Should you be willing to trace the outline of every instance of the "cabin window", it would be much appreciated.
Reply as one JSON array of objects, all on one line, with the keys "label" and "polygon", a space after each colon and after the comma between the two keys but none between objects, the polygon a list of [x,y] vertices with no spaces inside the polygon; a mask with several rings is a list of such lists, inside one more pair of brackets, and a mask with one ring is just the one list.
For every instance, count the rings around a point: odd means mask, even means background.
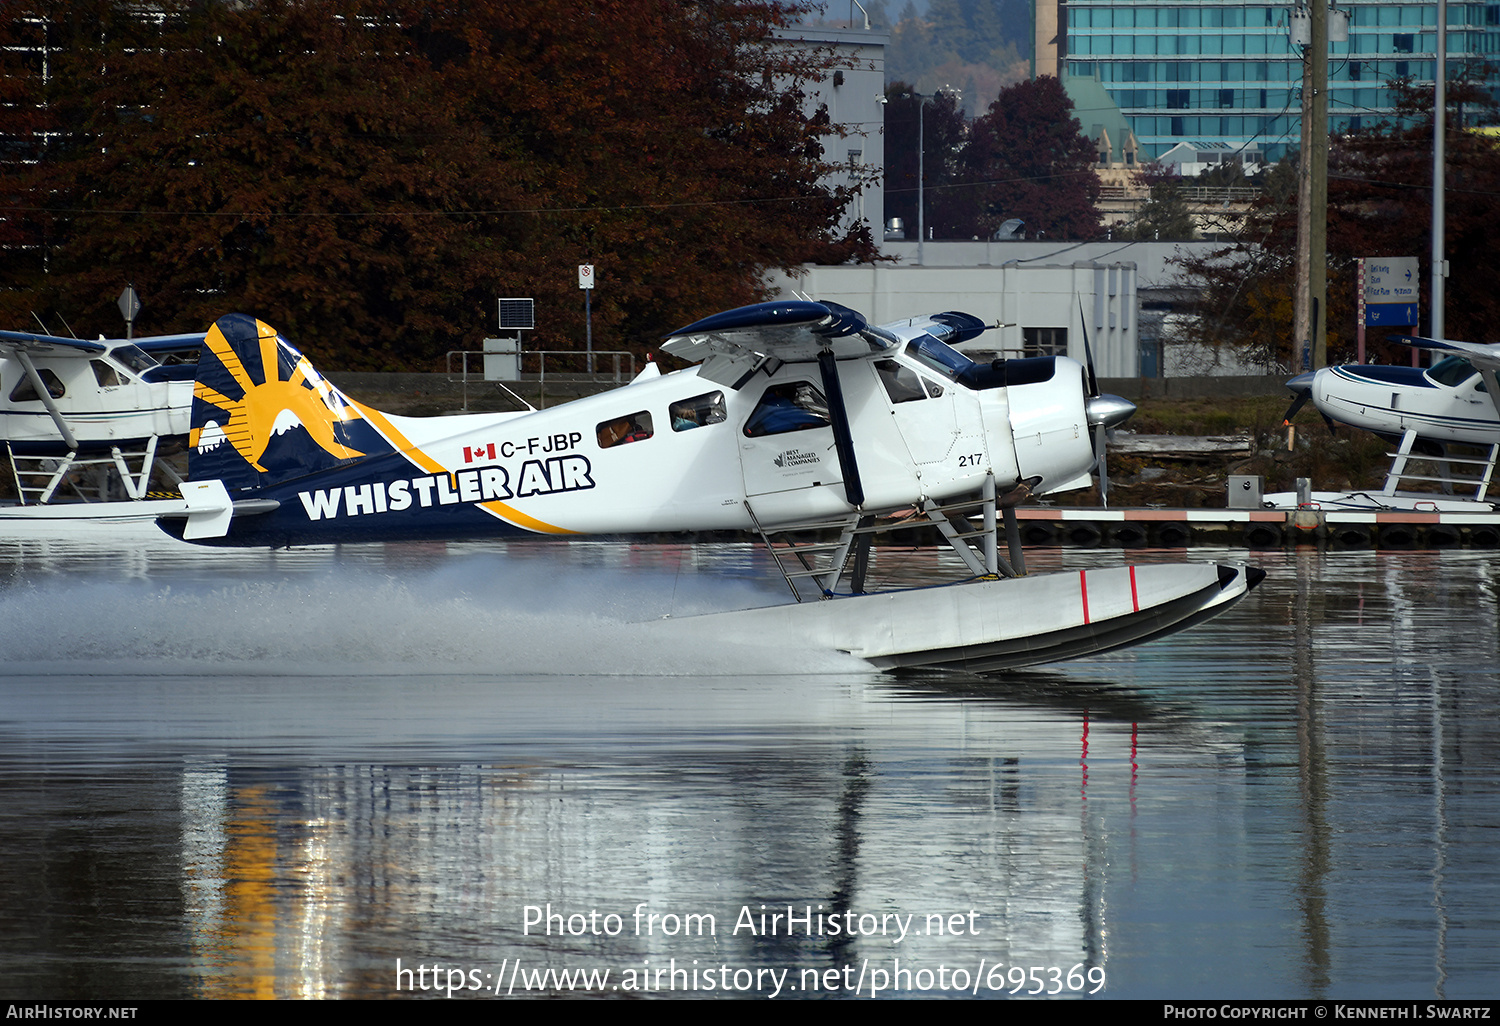
[{"label": "cabin window", "polygon": [[102,360],[90,360],[90,364],[99,387],[114,387],[121,384],[120,375],[111,365]]},{"label": "cabin window", "polygon": [[744,432],[746,437],[758,437],[825,427],[831,423],[827,400],[818,388],[807,382],[792,382],[769,387],[746,422]]},{"label": "cabin window", "polygon": [[159,366],[159,361],[133,344],[124,344],[116,347],[110,351],[109,355],[131,371],[141,374],[152,368]]},{"label": "cabin window", "polygon": [[930,334],[922,334],[909,342],[905,351],[907,355],[915,358],[926,366],[951,379],[957,379],[973,367],[973,361]]},{"label": "cabin window", "polygon": [[653,436],[652,418],[648,411],[640,411],[623,417],[600,423],[596,429],[597,438],[600,448],[608,448],[648,439]]},{"label": "cabin window", "polygon": [[669,407],[669,415],[673,432],[687,431],[700,427],[723,422],[727,417],[723,393],[719,391],[715,391],[673,403]]},{"label": "cabin window", "polygon": [[1478,373],[1469,361],[1461,357],[1455,356],[1448,356],[1428,369],[1427,376],[1440,384],[1451,386],[1457,386]]},{"label": "cabin window", "polygon": [[875,365],[880,379],[893,403],[909,402],[943,395],[943,389],[935,383],[923,378],[910,368],[892,360],[880,360]]},{"label": "cabin window", "polygon": [[[17,402],[42,401],[32,385],[32,380],[29,374],[23,374],[20,381],[10,394],[10,402]],[[38,374],[53,399],[62,398],[65,394],[65,389],[61,381],[53,371],[43,368],[38,368]]]}]

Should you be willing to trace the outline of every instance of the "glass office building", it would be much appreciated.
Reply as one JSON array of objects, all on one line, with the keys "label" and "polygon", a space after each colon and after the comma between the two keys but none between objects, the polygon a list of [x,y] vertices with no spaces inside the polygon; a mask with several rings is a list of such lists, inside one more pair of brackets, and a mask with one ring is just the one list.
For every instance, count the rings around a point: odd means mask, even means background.
[{"label": "glass office building", "polygon": [[[1126,117],[1146,156],[1152,160],[1182,140],[1253,144],[1272,161],[1299,146],[1303,61],[1288,32],[1294,7],[1198,0],[1067,0],[1063,6],[1065,65],[1069,75],[1096,77]],[[1349,13],[1349,41],[1331,44],[1329,64],[1329,119],[1332,132],[1377,122],[1392,113],[1388,82],[1399,77],[1430,84],[1434,76],[1436,45],[1436,3],[1400,3],[1381,0],[1339,0],[1337,7]],[[1495,61],[1500,55],[1500,2],[1468,3],[1449,0],[1447,44],[1450,80],[1459,62]]]}]

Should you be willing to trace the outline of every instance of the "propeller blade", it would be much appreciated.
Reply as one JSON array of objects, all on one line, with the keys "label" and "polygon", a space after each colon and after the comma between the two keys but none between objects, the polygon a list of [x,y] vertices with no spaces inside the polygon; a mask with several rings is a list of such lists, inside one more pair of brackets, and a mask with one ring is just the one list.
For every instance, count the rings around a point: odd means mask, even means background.
[{"label": "propeller blade", "polygon": [[1124,423],[1137,409],[1134,403],[1119,396],[1106,394],[1090,396],[1085,403],[1086,421],[1094,428],[1093,445],[1098,476],[1101,502],[1104,508],[1108,508],[1108,474],[1106,436],[1107,431]]},{"label": "propeller blade", "polygon": [[1283,416],[1283,424],[1289,424],[1293,418],[1310,398],[1311,394],[1310,390],[1302,392],[1296,396]]},{"label": "propeller blade", "polygon": [[1297,375],[1287,381],[1286,386],[1294,393],[1295,398],[1284,415],[1283,423],[1288,424],[1295,415],[1310,398],[1316,372],[1308,371]]},{"label": "propeller blade", "polygon": [[1108,509],[1108,491],[1109,481],[1107,461],[1106,426],[1102,421],[1096,425],[1094,439],[1101,504],[1104,508]]},{"label": "propeller blade", "polygon": [[1081,296],[1079,300],[1080,320],[1086,360],[1085,365],[1087,380],[1088,394],[1091,398],[1100,396],[1100,394],[1084,311]]}]

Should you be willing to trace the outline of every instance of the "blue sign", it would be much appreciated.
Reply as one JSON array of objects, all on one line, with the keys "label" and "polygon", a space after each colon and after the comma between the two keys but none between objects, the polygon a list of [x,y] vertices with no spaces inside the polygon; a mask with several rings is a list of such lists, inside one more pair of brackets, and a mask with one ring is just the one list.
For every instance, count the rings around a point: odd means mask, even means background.
[{"label": "blue sign", "polygon": [[1418,307],[1416,302],[1410,303],[1382,304],[1368,304],[1365,309],[1365,324],[1371,327],[1414,326],[1418,324]]}]

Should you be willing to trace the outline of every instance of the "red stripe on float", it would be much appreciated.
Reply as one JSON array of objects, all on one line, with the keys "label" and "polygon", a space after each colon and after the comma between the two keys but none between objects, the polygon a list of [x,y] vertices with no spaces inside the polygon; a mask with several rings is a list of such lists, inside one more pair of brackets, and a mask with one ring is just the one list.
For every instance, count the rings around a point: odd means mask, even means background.
[{"label": "red stripe on float", "polygon": [[1133,565],[1129,567],[1129,573],[1132,597],[1133,611],[1139,612],[1140,608],[1137,588],[1136,575],[1136,569]]},{"label": "red stripe on float", "polygon": [[1086,571],[1080,571],[1080,584],[1084,623],[1087,624],[1090,620],[1087,591],[1086,575]]}]

